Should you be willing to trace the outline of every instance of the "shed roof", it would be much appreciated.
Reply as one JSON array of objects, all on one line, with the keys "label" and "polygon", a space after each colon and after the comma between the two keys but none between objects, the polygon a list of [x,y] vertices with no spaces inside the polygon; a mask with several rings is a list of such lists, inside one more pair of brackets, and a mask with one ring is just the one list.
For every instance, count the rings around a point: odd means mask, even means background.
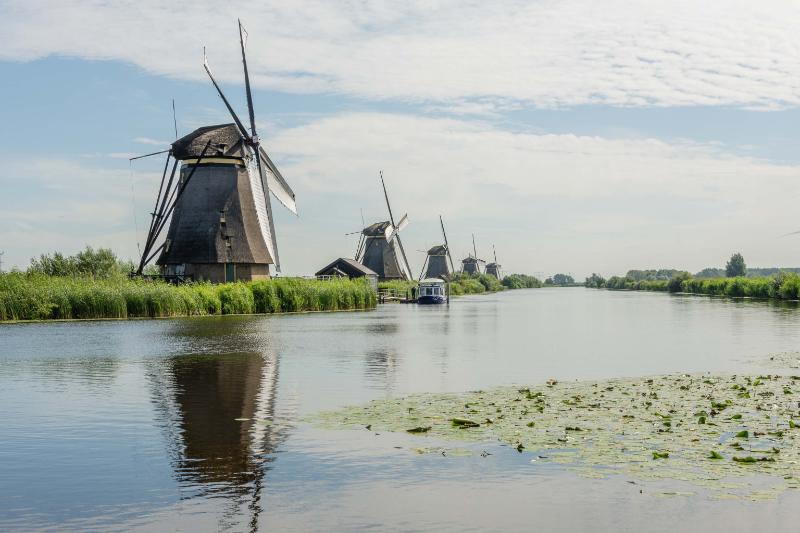
[{"label": "shed roof", "polygon": [[331,272],[335,270],[346,273],[349,277],[372,276],[377,276],[378,274],[369,268],[358,262],[352,259],[346,258],[338,258],[314,274],[317,276],[331,275]]}]

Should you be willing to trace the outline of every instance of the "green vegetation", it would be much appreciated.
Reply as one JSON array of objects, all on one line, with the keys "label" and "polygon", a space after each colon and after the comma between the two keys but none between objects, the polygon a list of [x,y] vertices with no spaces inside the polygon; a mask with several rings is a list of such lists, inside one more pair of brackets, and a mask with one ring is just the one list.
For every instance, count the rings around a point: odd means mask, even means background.
[{"label": "green vegetation", "polygon": [[410,293],[411,289],[419,286],[418,282],[414,280],[392,280],[388,281],[383,281],[378,284],[379,291],[386,291],[386,290],[394,292],[397,296],[403,296]]},{"label": "green vegetation", "polygon": [[578,286],[574,279],[571,275],[563,274],[559,273],[551,277],[546,278],[544,284],[548,286]]},{"label": "green vegetation", "polygon": [[[133,262],[121,260],[116,256],[112,250],[105,248],[94,249],[88,245],[83,251],[71,256],[66,256],[59,252],[51,254],[43,254],[38,258],[33,258],[27,272],[33,274],[41,274],[49,276],[78,277],[88,277],[105,279],[123,277],[134,270],[135,266]],[[155,271],[150,273],[158,273],[157,266],[150,269]]]},{"label": "green vegetation", "polygon": [[476,294],[486,292],[497,292],[505,289],[504,285],[494,276],[484,274],[474,275],[458,273],[450,277],[450,285],[451,295]]},{"label": "green vegetation", "polygon": [[[497,292],[508,289],[537,288],[542,286],[541,281],[535,277],[522,274],[514,274],[504,277],[502,281],[498,280],[493,276],[485,274],[472,274],[456,273],[448,278],[450,285],[451,296],[456,296],[489,292]],[[390,290],[401,296],[410,293],[411,289],[418,286],[418,282],[414,281],[393,280],[379,283],[379,290]]]},{"label": "green vegetation", "polygon": [[[459,455],[479,454],[488,441],[496,441],[527,455],[532,463],[562,464],[580,474],[593,478],[619,476],[673,486],[691,483],[720,497],[758,499],[773,498],[787,490],[800,488],[797,472],[800,450],[796,442],[800,432],[793,420],[797,413],[798,393],[783,396],[786,389],[797,390],[800,376],[784,375],[755,376],[716,374],[679,374],[591,381],[554,380],[523,387],[504,387],[460,393],[415,394],[403,397],[388,397],[314,416],[310,421],[329,428],[417,433],[415,453],[454,456],[450,449],[439,447],[452,441],[470,448],[459,448]],[[785,401],[771,401],[780,395]],[[742,415],[733,418],[730,411]]]},{"label": "green vegetation", "polygon": [[747,268],[743,256],[738,252],[733,254],[728,262],[727,262],[725,270],[726,274],[726,277],[742,277],[746,276]]},{"label": "green vegetation", "polygon": [[505,288],[510,289],[539,288],[543,286],[542,282],[538,278],[523,274],[512,274],[504,277],[501,283]]},{"label": "green vegetation", "polygon": [[241,282],[216,285],[205,283],[193,283],[176,286],[159,281],[142,280],[116,276],[111,278],[50,276],[40,273],[14,273],[0,274],[0,321],[17,320],[80,319],[182,316],[370,309],[376,306],[376,296],[365,280],[338,280],[323,281],[294,278],[280,278],[245,283]]},{"label": "green vegetation", "polygon": [[693,277],[684,271],[674,276],[669,280],[638,281],[628,278],[614,276],[603,282],[599,276],[586,279],[586,286],[592,288],[603,288],[615,290],[636,290],[699,294],[717,296],[761,298],[765,299],[796,300],[800,299],[800,274],[789,272],[782,272],[772,277],[750,278],[744,277],[722,278],[703,278]]}]

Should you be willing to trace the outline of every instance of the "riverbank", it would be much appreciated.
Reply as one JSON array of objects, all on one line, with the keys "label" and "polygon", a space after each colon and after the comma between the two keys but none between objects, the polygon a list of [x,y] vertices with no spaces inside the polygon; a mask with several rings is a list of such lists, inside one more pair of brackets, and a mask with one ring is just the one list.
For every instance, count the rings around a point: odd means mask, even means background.
[{"label": "riverbank", "polygon": [[592,288],[603,288],[612,290],[654,291],[663,292],[697,294],[714,296],[745,297],[782,300],[800,300],[800,275],[793,273],[781,273],[773,277],[751,278],[739,277],[703,279],[680,275],[676,276],[669,280],[636,280],[614,276],[600,284],[586,285]]},{"label": "riverbank", "polygon": [[194,283],[177,286],[158,281],[117,278],[103,280],[85,277],[63,277],[16,273],[0,274],[0,321],[49,320],[56,319],[153,318],[187,316],[245,314],[268,314],[294,312],[355,310],[375,309],[378,298],[365,280],[333,280],[323,281],[298,278],[279,278],[245,283],[241,282],[215,285],[207,283]]},{"label": "riverbank", "polygon": [[[543,286],[542,282],[535,277],[518,274],[511,274],[499,280],[493,276],[485,274],[474,275],[458,273],[452,276],[449,280],[450,291],[451,296],[457,296],[526,288],[539,288]],[[405,294],[410,293],[411,289],[418,286],[418,281],[413,281],[394,280],[392,281],[382,282],[378,285],[380,290],[391,290],[398,294]]]}]

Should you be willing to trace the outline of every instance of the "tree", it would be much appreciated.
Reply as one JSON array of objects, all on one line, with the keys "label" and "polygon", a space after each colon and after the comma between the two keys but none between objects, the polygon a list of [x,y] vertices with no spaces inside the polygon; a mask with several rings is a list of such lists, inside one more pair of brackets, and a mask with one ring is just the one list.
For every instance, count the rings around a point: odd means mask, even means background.
[{"label": "tree", "polygon": [[585,287],[596,288],[602,288],[606,285],[606,280],[600,275],[592,272],[592,276],[586,278],[585,283]]},{"label": "tree", "polygon": [[746,275],[747,270],[745,262],[743,256],[738,252],[733,254],[728,262],[727,262],[725,270],[727,277],[742,277]]},{"label": "tree", "polygon": [[565,286],[566,285],[573,285],[575,282],[573,277],[569,275],[559,273],[552,277],[552,283],[555,285]]},{"label": "tree", "polygon": [[43,254],[37,259],[32,259],[28,272],[43,274],[51,276],[65,276],[70,277],[79,276],[99,278],[109,278],[123,276],[132,270],[134,266],[132,262],[119,260],[112,250],[103,248],[94,249],[88,245],[84,250],[72,256],[66,256],[58,252],[51,254]]}]

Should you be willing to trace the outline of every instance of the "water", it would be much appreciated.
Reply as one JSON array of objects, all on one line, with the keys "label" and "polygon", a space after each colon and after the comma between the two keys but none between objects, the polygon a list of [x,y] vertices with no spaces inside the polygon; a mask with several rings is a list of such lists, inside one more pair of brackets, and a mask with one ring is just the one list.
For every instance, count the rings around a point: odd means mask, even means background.
[{"label": "water", "polygon": [[431,444],[431,439],[361,430],[327,431],[303,423],[305,415],[381,397],[426,391],[460,391],[509,384],[540,383],[549,378],[565,379],[647,375],[674,372],[758,372],[767,354],[800,350],[800,310],[797,306],[660,294],[608,292],[576,288],[520,291],[455,299],[449,307],[387,305],[374,312],[258,317],[220,317],[192,319],[0,325],[0,530],[310,530],[421,530],[672,531],[741,530],[757,526],[776,531],[795,531],[800,517],[800,495],[786,494],[771,502],[716,501],[703,496],[658,498],[659,484],[631,484],[625,478],[585,479],[554,465],[531,465],[527,455],[496,445],[490,457],[448,457],[413,454],[408,448]]}]

